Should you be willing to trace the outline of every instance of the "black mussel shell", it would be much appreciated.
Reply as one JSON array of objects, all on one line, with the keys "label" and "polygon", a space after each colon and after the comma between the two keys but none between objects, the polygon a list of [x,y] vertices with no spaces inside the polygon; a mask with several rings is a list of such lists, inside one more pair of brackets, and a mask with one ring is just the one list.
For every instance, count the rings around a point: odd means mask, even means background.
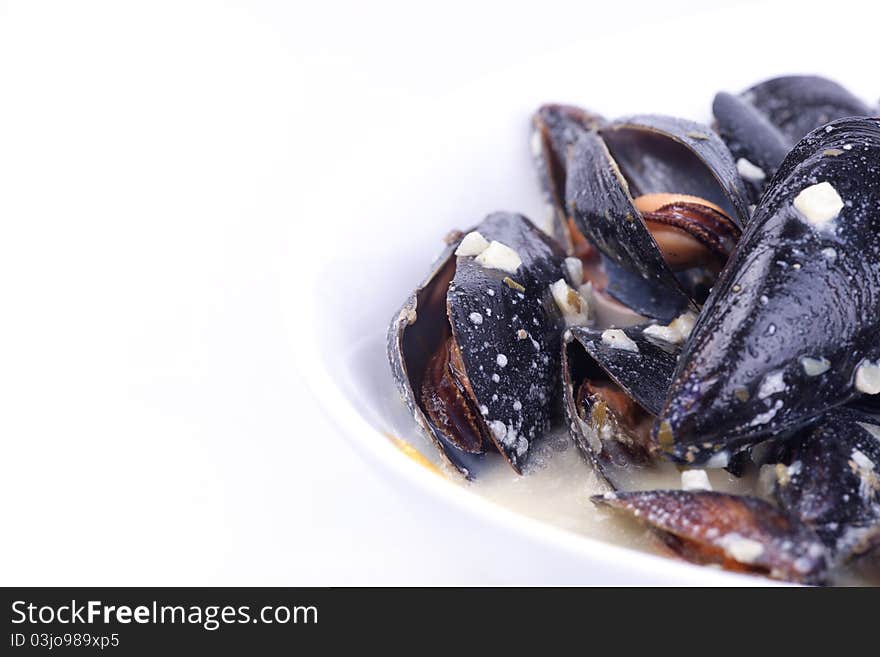
[{"label": "black mussel shell", "polygon": [[668,398],[654,431],[659,441],[674,458],[687,463],[701,463],[804,424],[835,406],[839,406],[874,388],[880,354],[880,124],[877,119],[839,119],[805,137],[785,159],[709,297],[680,360]]},{"label": "black mussel shell", "polygon": [[597,133],[588,133],[580,137],[570,153],[569,175],[567,182],[567,202],[575,227],[612,262],[627,275],[627,284],[623,286],[614,285],[611,273],[608,290],[622,303],[640,314],[668,321],[690,307],[690,301],[669,267],[665,263],[663,256],[634,205],[621,172],[613,162],[602,138]]},{"label": "black mussel shell", "polygon": [[833,120],[855,116],[868,116],[874,113],[872,109],[836,82],[816,76],[786,76],[769,80],[754,86],[737,96],[722,92],[716,95],[713,107],[717,130],[735,158],[754,202],[758,200],[787,153],[807,133]]},{"label": "black mussel shell", "polygon": [[568,218],[565,203],[566,166],[569,149],[582,133],[594,130],[604,123],[602,117],[575,106],[560,104],[545,104],[536,111],[532,118],[533,130],[531,140],[531,149],[543,193],[552,213],[552,234],[566,249],[567,253],[572,253],[574,248],[568,224]]},{"label": "black mussel shell", "polygon": [[863,117],[872,115],[876,111],[833,80],[818,76],[797,75],[774,78],[758,84],[743,92],[742,97],[759,111],[794,144],[813,130],[834,120],[849,117]]},{"label": "black mussel shell", "polygon": [[831,551],[836,561],[843,561],[852,555],[866,552],[880,544],[880,419],[844,408],[828,412],[815,424],[784,442],[785,451],[781,462],[775,466],[776,476],[775,494],[781,507],[813,530]]},{"label": "black mussel shell", "polygon": [[737,162],[743,179],[749,191],[750,200],[756,204],[766,186],[794,144],[756,108],[738,96],[722,92],[714,98],[713,107],[717,130]]},{"label": "black mussel shell", "polygon": [[581,135],[569,151],[566,197],[568,212],[574,227],[601,252],[612,267],[606,267],[609,294],[641,315],[668,321],[689,308],[696,308],[696,295],[683,284],[668,265],[643,216],[635,206],[634,197],[646,194],[665,193],[695,196],[715,204],[738,226],[743,225],[748,215],[746,192],[730,154],[717,135],[700,124],[661,116],[645,116],[619,120]]},{"label": "black mussel shell", "polygon": [[662,115],[641,115],[616,120],[600,130],[612,155],[629,183],[629,191],[633,196],[661,192],[671,192],[699,197],[718,205],[738,226],[745,226],[749,216],[747,194],[733,158],[723,141],[708,127],[696,122]]},{"label": "black mussel shell", "polygon": [[615,493],[593,496],[594,503],[625,511],[654,529],[666,545],[676,554],[689,561],[704,564],[719,564],[730,570],[764,574],[777,579],[809,584],[823,583],[828,565],[826,549],[812,531],[797,520],[781,512],[765,501],[757,498],[705,491],[658,490]]},{"label": "black mussel shell", "polygon": [[455,256],[455,251],[464,236],[459,233],[432,268],[430,275],[396,314],[389,329],[389,358],[396,383],[419,425],[457,469],[472,478],[476,461],[430,419],[420,392],[428,367],[441,345],[452,336],[459,351],[466,379],[473,394],[472,403],[482,416],[480,427],[517,472],[521,471],[532,443],[543,435],[549,427],[558,384],[561,334],[564,323],[548,287],[563,276],[563,251],[522,215],[501,212],[490,215],[475,228],[487,241],[497,241],[514,250],[522,261],[515,273],[483,266],[473,256]]},{"label": "black mussel shell", "polygon": [[880,395],[862,395],[853,400],[848,406],[860,410],[870,413],[875,413],[880,414]]},{"label": "black mussel shell", "polygon": [[[565,332],[562,361],[563,399],[569,431],[580,452],[615,490],[621,487],[620,468],[636,467],[651,461],[653,450],[648,430],[651,420],[660,410],[673,374],[680,347],[645,335],[643,326],[608,331],[609,339],[602,338],[606,331],[582,327],[572,327]],[[587,398],[582,395],[586,389],[600,392],[608,402],[596,397]],[[626,338],[621,344],[620,333]],[[640,427],[644,433],[640,439]]]}]

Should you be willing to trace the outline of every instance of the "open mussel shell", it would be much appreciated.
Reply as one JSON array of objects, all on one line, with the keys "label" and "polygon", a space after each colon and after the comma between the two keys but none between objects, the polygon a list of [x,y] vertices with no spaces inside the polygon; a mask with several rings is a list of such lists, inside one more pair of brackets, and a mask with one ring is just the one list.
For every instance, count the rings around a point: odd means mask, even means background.
[{"label": "open mussel shell", "polygon": [[748,186],[753,202],[757,201],[789,150],[809,132],[833,120],[846,117],[871,115],[875,111],[836,82],[816,76],[784,76],[755,85],[738,96],[722,92],[716,95],[713,105],[716,128],[737,161],[738,168]]},{"label": "open mussel shell", "polygon": [[774,470],[770,473],[775,478],[775,494],[781,507],[816,532],[838,562],[870,550],[880,544],[880,419],[847,409],[839,409],[827,413],[816,423],[783,443],[784,455],[779,464],[763,466]]},{"label": "open mussel shell", "polygon": [[669,192],[700,197],[718,206],[739,226],[744,226],[749,218],[747,195],[733,159],[723,141],[706,126],[692,121],[660,115],[640,115],[616,120],[600,131],[611,153],[629,183],[631,193],[635,196],[653,193]]},{"label": "open mussel shell", "polygon": [[[600,251],[614,266],[608,269],[607,291],[620,302],[645,316],[668,321],[689,308],[697,308],[698,296],[677,277],[654,235],[661,229],[712,253],[723,263],[739,236],[739,229],[748,217],[746,193],[735,164],[722,141],[708,128],[692,122],[661,116],[645,116],[618,120],[581,135],[570,149],[567,168],[566,199],[572,226]],[[660,206],[644,212],[639,209],[640,199],[674,197]]]},{"label": "open mussel shell", "polygon": [[753,497],[705,491],[657,490],[609,493],[592,497],[594,503],[623,511],[645,523],[654,530],[674,553],[689,561],[705,564],[719,564],[730,570],[763,574],[782,580],[811,584],[822,583],[828,567],[827,551],[812,531],[797,520],[781,512],[766,501]]},{"label": "open mussel shell", "polygon": [[562,360],[563,399],[569,431],[580,452],[614,489],[621,488],[624,479],[629,480],[633,474],[627,469],[651,463],[654,447],[650,439],[650,425],[661,408],[674,371],[679,348],[675,345],[646,336],[641,327],[605,331],[583,327],[572,327],[565,332]]},{"label": "open mussel shell", "polygon": [[880,393],[880,175],[880,125],[876,119],[841,119],[811,133],[787,156],[761,202],[736,251],[716,283],[682,355],[670,392],[655,429],[659,443],[676,459],[690,464],[725,459],[727,455],[768,436],[799,427],[833,407],[845,404],[864,393]]},{"label": "open mussel shell", "polygon": [[[473,231],[492,246],[474,255],[454,255],[467,237],[459,234],[439,258],[427,278],[395,316],[390,327],[388,351],[395,380],[418,425],[433,440],[450,463],[464,475],[472,478],[479,454],[497,449],[519,473],[532,445],[548,429],[558,386],[561,331],[564,323],[548,287],[563,276],[563,254],[560,247],[523,216],[509,213],[489,214]],[[508,259],[492,260],[492,249],[507,255]],[[511,251],[521,263],[509,262]]]},{"label": "open mussel shell", "polygon": [[565,183],[567,176],[567,164],[568,150],[582,134],[594,130],[605,122],[601,117],[576,106],[560,104],[545,104],[536,111],[532,118],[531,150],[537,171],[541,188],[547,202],[550,219],[549,233],[563,245],[568,253],[574,253],[575,249],[568,223],[568,217],[565,202]]}]

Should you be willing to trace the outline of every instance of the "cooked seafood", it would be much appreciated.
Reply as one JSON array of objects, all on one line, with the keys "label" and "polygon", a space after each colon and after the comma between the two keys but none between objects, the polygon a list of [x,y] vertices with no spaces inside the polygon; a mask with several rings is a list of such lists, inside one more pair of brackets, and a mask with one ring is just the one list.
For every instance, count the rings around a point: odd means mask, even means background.
[{"label": "cooked seafood", "polygon": [[564,277],[563,251],[521,215],[495,212],[467,234],[455,233],[427,278],[396,315],[389,330],[389,356],[397,383],[417,422],[456,469],[471,477],[475,456],[497,448],[519,473],[533,442],[548,429],[559,376],[559,346],[563,320],[548,287]]},{"label": "cooked seafood", "polygon": [[574,326],[565,332],[562,356],[563,399],[569,431],[580,451],[615,490],[622,486],[618,478],[621,468],[636,467],[647,464],[654,458],[655,446],[650,437],[651,424],[660,410],[673,375],[679,350],[674,343],[651,337],[645,334],[646,327],[601,330]]},{"label": "cooked seafood", "polygon": [[532,154],[542,190],[547,204],[551,227],[549,231],[570,254],[577,254],[589,259],[592,254],[589,245],[572,229],[566,208],[565,197],[568,151],[582,134],[594,130],[604,123],[604,119],[581,108],[569,105],[548,104],[539,108],[532,117],[533,131],[531,141]]},{"label": "cooked seafood", "polygon": [[880,544],[880,430],[880,419],[845,408],[826,413],[818,422],[782,444],[783,453],[778,463],[763,466],[771,470],[771,483],[781,508],[813,530],[828,548],[835,561],[844,561],[855,554],[865,553]]},{"label": "cooked seafood", "polygon": [[[702,297],[699,291],[708,287],[734,246],[748,215],[745,190],[730,154],[716,135],[698,124],[662,116],[643,116],[615,121],[581,134],[569,149],[566,195],[570,228],[598,249],[605,258],[608,294],[641,315],[668,321],[689,309],[695,310]],[[682,271],[707,271],[702,285],[693,283]]]},{"label": "cooked seafood", "polygon": [[765,81],[752,87],[738,96],[723,92],[716,95],[713,105],[716,128],[737,162],[737,166],[748,188],[753,202],[757,202],[789,150],[809,132],[833,120],[855,116],[868,116],[874,113],[872,109],[836,82],[817,76],[786,76]]},{"label": "cooked seafood", "polygon": [[710,295],[680,360],[670,392],[654,431],[658,441],[671,456],[683,463],[724,462],[733,453],[768,436],[793,429],[863,394],[880,394],[880,176],[880,125],[876,119],[841,119],[811,133],[788,155],[756,211],[749,227]]},{"label": "cooked seafood", "polygon": [[740,496],[708,491],[659,490],[603,494],[592,498],[595,503],[626,511],[660,532],[661,538],[674,553],[688,560],[705,564],[719,564],[730,570],[761,573],[779,579],[805,583],[820,583],[825,579],[827,564],[826,549],[812,531],[795,519],[781,512],[765,501],[754,497]]},{"label": "cooked seafood", "polygon": [[[849,561],[880,547],[880,118],[870,118],[871,109],[834,82],[817,77],[795,76],[765,81],[739,95],[717,94],[713,107],[719,136],[696,122],[650,115],[611,121],[572,105],[543,105],[533,116],[532,150],[551,222],[541,231],[521,215],[495,212],[468,233],[453,232],[429,275],[394,318],[387,339],[394,378],[418,425],[456,469],[473,480],[487,452],[498,452],[521,475],[532,451],[557,417],[561,399],[570,440],[598,476],[593,502],[640,519],[668,552],[689,561],[806,584],[824,584]],[[532,460],[541,462],[558,435]],[[749,198],[760,201],[750,213]]]}]

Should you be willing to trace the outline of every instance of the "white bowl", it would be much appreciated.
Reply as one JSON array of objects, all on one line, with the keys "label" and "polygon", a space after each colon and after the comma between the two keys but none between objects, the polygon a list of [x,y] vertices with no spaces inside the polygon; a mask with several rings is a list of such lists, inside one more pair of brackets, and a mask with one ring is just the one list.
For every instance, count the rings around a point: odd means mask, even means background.
[{"label": "white bowl", "polygon": [[[579,103],[609,116],[653,110],[708,121],[712,94],[719,89],[736,91],[764,77],[785,72],[769,70],[759,53],[742,53],[741,65],[721,80],[714,66],[705,65],[700,76],[670,92],[666,80],[646,76],[637,86],[623,82],[615,66],[582,67],[613,46],[618,35],[525,61],[518,60],[508,69],[438,97],[387,92],[381,105],[363,103],[347,118],[357,124],[324,163],[323,173],[333,179],[310,216],[295,219],[326,224],[323,238],[296,249],[284,296],[289,330],[300,368],[321,405],[358,451],[405,495],[426,504],[425,523],[448,528],[492,555],[477,581],[517,584],[608,584],[767,585],[769,580],[695,566],[567,531],[502,508],[462,486],[433,475],[404,455],[387,438],[388,432],[415,432],[401,417],[402,405],[393,397],[383,338],[391,316],[424,275],[448,229],[469,227],[493,210],[514,210],[540,221],[546,211],[531,164],[528,143],[530,113],[543,101]],[[296,246],[301,226],[291,226],[291,243]],[[645,33],[665,27],[643,26]],[[816,72],[829,73],[813,62]]]}]

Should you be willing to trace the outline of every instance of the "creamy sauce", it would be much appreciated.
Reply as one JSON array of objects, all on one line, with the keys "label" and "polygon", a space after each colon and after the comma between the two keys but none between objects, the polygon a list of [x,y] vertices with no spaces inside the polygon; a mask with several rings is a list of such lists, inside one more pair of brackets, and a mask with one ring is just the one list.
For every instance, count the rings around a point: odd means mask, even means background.
[{"label": "creamy sauce", "polygon": [[[356,378],[349,382],[346,390],[362,412],[388,435],[402,440],[417,451],[449,480],[499,505],[563,530],[654,554],[669,554],[641,524],[625,515],[596,507],[590,500],[591,495],[607,492],[608,488],[582,457],[564,428],[556,429],[534,446],[523,476],[517,475],[499,454],[486,454],[479,459],[474,481],[468,482],[445,463],[432,443],[417,430],[412,416],[399,396],[386,362],[384,338],[371,338],[358,345],[349,355]],[[681,489],[681,470],[672,463],[664,463],[657,467],[632,469],[621,487],[631,490]],[[840,585],[880,585],[880,554],[862,559],[835,575],[833,583]],[[713,491],[757,495],[757,467],[740,479],[720,469],[706,470]],[[425,476],[437,476],[425,468]]]}]

